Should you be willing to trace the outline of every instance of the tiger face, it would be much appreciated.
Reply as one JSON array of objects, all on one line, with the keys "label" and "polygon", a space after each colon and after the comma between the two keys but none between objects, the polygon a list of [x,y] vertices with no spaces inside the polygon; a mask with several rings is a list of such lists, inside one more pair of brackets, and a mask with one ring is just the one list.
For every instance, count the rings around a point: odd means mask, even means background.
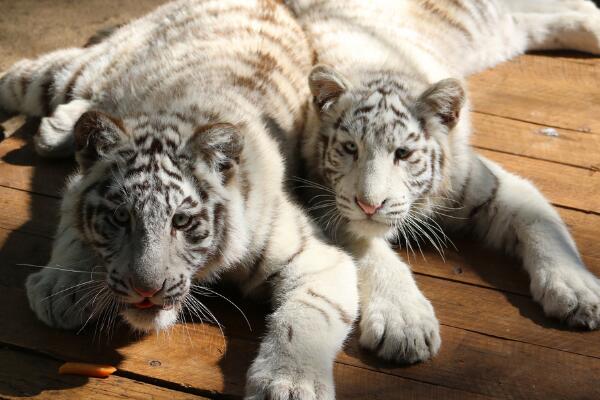
[{"label": "tiger face", "polygon": [[140,330],[162,329],[174,324],[191,287],[193,277],[207,276],[215,272],[211,266],[221,254],[219,248],[227,238],[229,205],[226,184],[236,166],[236,161],[242,149],[241,137],[234,126],[226,124],[210,125],[197,129],[185,124],[167,123],[147,115],[121,121],[99,112],[90,111],[83,115],[75,126],[76,156],[83,173],[77,188],[76,214],[77,227],[83,240],[92,250],[106,271],[106,284],[120,307],[120,313],[129,324]]},{"label": "tiger face", "polygon": [[329,67],[317,66],[310,75],[309,82],[319,114],[320,126],[318,149],[318,171],[325,183],[334,190],[337,209],[347,221],[349,230],[359,236],[393,235],[404,224],[409,224],[430,216],[434,202],[445,190],[444,182],[447,178],[449,134],[457,122],[464,103],[464,92],[460,83],[452,79],[443,80],[424,90],[417,89],[418,96],[412,96],[416,89],[393,74],[380,74],[368,78],[356,89],[340,74]]}]

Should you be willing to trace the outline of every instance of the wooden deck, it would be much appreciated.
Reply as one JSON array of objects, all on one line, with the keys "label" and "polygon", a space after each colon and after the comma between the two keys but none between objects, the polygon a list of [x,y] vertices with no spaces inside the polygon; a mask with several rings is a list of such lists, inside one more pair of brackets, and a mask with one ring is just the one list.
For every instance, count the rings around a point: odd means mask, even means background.
[{"label": "wooden deck", "polygon": [[[93,338],[93,328],[80,335],[49,329],[35,319],[28,306],[23,287],[24,277],[33,270],[15,265],[19,263],[44,264],[47,260],[56,223],[61,187],[73,163],[42,160],[33,154],[30,139],[36,128],[34,120],[21,127],[23,119],[15,119],[4,125],[9,136],[0,146],[0,398],[25,397],[83,399],[116,398],[239,398],[243,391],[246,370],[254,355],[263,329],[264,309],[259,305],[241,304],[252,321],[253,332],[248,330],[239,314],[224,301],[213,300],[208,304],[225,326],[225,338],[214,325],[177,326],[171,334],[136,338],[121,328],[111,338]],[[359,349],[355,334],[337,360],[335,368],[338,399],[472,399],[495,398],[544,399],[600,399],[600,332],[573,332],[546,318],[529,296],[527,278],[514,260],[480,249],[465,240],[456,242],[459,251],[446,251],[446,262],[429,250],[424,258],[410,259],[420,286],[433,303],[442,324],[442,348],[435,360],[410,367],[383,364]],[[587,266],[600,276],[600,59],[569,53],[548,55],[527,55],[470,79],[475,134],[472,141],[481,153],[536,183],[556,207],[573,232]],[[69,45],[78,45],[97,29],[141,14],[161,1],[130,2],[115,0],[66,1],[0,0],[0,71],[22,57]],[[119,367],[117,374],[105,380],[57,376],[57,367],[63,359],[110,363]],[[543,135],[540,128],[555,127],[558,137]]]}]

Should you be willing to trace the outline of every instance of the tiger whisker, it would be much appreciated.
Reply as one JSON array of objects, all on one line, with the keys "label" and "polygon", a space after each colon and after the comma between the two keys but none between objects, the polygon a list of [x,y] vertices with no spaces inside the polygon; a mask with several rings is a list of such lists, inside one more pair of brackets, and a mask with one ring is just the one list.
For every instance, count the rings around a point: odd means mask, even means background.
[{"label": "tiger whisker", "polygon": [[[95,280],[93,281],[88,281],[74,285],[56,292],[41,299],[41,301],[45,301],[50,298],[69,291],[73,290],[77,291],[77,288],[82,288],[80,287],[94,283],[98,284],[104,280]],[[66,293],[69,294],[71,293]]]},{"label": "tiger whisker", "polygon": [[[252,331],[252,328],[250,323],[245,313],[231,300],[225,296],[221,294],[206,287],[201,286],[197,285],[192,285],[192,291],[197,290],[195,291],[206,291],[223,299],[229,303],[240,312],[247,324],[250,331]],[[199,292],[199,295],[203,293]]]},{"label": "tiger whisker", "polygon": [[[77,332],[76,334],[79,335],[85,328],[89,322],[97,312],[97,307],[94,307],[88,318],[87,318],[85,322],[82,326]],[[92,307],[94,305],[96,300],[101,293],[107,293],[106,289],[108,289],[105,287],[101,287],[95,295],[91,300]]]},{"label": "tiger whisker", "polygon": [[198,311],[202,310],[206,312],[210,317],[211,320],[218,326],[220,331],[223,338],[225,337],[223,329],[221,324],[211,311],[201,302],[196,298],[193,296],[188,296],[187,298],[189,299],[193,306],[198,308]]},{"label": "tiger whisker", "polygon": [[104,272],[99,272],[85,271],[63,268],[48,266],[35,265],[33,264],[20,263],[14,265],[18,266],[31,267],[42,269],[48,269],[61,271],[66,272],[92,274],[101,274],[105,275],[108,273]]},{"label": "tiger whisker", "polygon": [[445,260],[443,252],[444,243],[435,232],[433,232],[429,229],[424,228],[429,226],[425,223],[425,227],[419,223],[424,223],[413,215],[409,214],[409,218],[407,218],[407,222],[424,235],[439,253],[443,260]]},{"label": "tiger whisker", "polygon": [[[419,220],[421,221],[432,230],[432,229],[437,231],[440,235],[442,235],[444,245],[445,244],[449,243],[456,251],[457,249],[455,245],[452,241],[445,233],[442,228],[435,219],[434,219],[430,216],[426,215],[415,210],[412,211],[426,219],[424,220]],[[429,221],[431,222],[426,222]]]}]

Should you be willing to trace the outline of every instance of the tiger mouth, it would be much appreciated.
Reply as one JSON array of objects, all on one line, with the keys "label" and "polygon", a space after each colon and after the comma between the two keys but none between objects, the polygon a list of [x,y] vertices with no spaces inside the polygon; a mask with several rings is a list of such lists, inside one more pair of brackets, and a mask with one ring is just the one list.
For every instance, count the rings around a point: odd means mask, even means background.
[{"label": "tiger mouth", "polygon": [[155,312],[160,310],[164,310],[166,311],[170,310],[174,308],[174,303],[166,304],[157,304],[153,303],[150,299],[146,298],[140,302],[136,303],[132,303],[128,304],[128,307],[135,310],[143,312]]}]

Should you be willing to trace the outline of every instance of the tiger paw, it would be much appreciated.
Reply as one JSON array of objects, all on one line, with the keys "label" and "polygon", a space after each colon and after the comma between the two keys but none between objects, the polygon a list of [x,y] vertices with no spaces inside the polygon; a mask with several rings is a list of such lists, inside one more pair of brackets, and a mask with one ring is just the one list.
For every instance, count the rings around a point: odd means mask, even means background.
[{"label": "tiger paw", "polygon": [[44,157],[54,158],[71,156],[75,149],[73,128],[80,116],[91,107],[90,102],[86,100],[77,99],[65,104],[59,105],[52,115],[48,117],[42,118],[38,134],[34,138],[34,145],[37,153]]},{"label": "tiger paw", "polygon": [[266,399],[289,400],[331,400],[335,399],[333,380],[331,372],[326,372],[317,368],[311,369],[300,363],[294,365],[285,357],[281,355],[273,355],[265,357],[260,353],[249,370],[246,386],[246,400],[261,400]]},{"label": "tiger paw", "polygon": [[89,302],[93,302],[95,294],[100,293],[100,288],[91,281],[89,275],[49,270],[46,270],[29,275],[26,281],[26,288],[30,306],[38,318],[49,326],[64,329],[74,329],[83,325],[89,314],[84,312]]},{"label": "tiger paw", "polygon": [[542,305],[546,315],[552,317],[560,319],[572,327],[594,330],[600,328],[600,280],[588,271],[577,266],[573,268],[543,270],[531,280],[531,289],[534,299]]},{"label": "tiger paw", "polygon": [[373,299],[363,309],[360,324],[361,333],[360,344],[364,347],[374,352],[380,357],[386,360],[402,363],[414,363],[426,360],[436,355],[440,347],[441,341],[439,331],[439,323],[430,302],[419,292],[415,294],[413,299],[409,300],[405,298],[401,302],[388,300],[383,298]]}]

